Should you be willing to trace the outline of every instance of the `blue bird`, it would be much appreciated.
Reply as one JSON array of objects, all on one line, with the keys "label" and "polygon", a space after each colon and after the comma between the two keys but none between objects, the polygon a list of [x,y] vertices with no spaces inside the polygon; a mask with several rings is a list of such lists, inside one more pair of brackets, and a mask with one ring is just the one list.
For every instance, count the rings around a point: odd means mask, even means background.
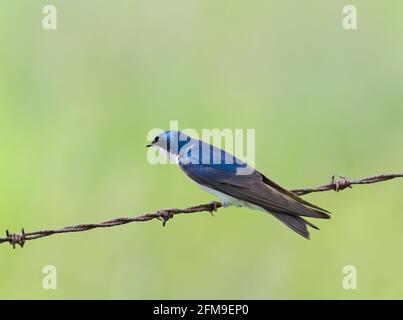
[{"label": "blue bird", "polygon": [[309,234],[307,226],[317,229],[317,227],[302,217],[326,219],[330,218],[329,212],[297,196],[269,179],[257,170],[223,150],[200,140],[194,139],[179,131],[166,131],[157,136],[153,140],[147,147],[158,147],[176,157],[179,166],[187,176],[197,183],[200,187],[219,198],[224,208],[231,205],[260,210],[271,214],[291,229],[309,240]]}]

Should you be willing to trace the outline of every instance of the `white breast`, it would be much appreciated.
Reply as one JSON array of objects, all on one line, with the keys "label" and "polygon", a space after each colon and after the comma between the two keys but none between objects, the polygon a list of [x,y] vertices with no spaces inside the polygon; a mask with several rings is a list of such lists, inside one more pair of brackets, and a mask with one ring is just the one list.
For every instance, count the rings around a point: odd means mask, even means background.
[{"label": "white breast", "polygon": [[208,187],[198,184],[201,188],[219,198],[220,202],[222,203],[224,207],[232,206],[243,207],[247,207],[254,210],[266,211],[261,207],[245,201],[241,200],[238,199],[223,193]]}]

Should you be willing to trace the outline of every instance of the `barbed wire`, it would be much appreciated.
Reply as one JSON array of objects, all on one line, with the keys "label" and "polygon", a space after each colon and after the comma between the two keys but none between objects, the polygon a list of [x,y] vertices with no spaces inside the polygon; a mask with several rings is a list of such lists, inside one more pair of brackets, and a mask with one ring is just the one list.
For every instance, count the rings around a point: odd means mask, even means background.
[{"label": "barbed wire", "polygon": [[[7,230],[5,238],[0,237],[0,244],[5,243],[10,243],[15,250],[17,245],[22,248],[27,241],[29,241],[57,234],[67,233],[82,232],[98,228],[108,228],[135,222],[143,222],[156,219],[162,221],[162,225],[165,226],[167,221],[171,219],[176,215],[181,214],[187,214],[207,212],[214,213],[217,209],[222,207],[222,203],[213,201],[212,203],[198,205],[182,209],[177,208],[165,209],[161,209],[153,213],[147,213],[142,215],[131,217],[121,217],[99,223],[89,224],[83,224],[68,226],[60,229],[33,231],[35,232],[26,232],[23,228],[20,233],[13,233]],[[330,191],[333,190],[338,192],[347,188],[352,188],[353,185],[371,184],[390,180],[403,177],[403,173],[397,174],[385,174],[354,180],[350,180],[340,175],[338,180],[334,175],[330,183],[314,188],[306,188],[289,190],[299,196],[305,195],[310,193]]]},{"label": "barbed wire", "polygon": [[339,176],[340,180],[336,180],[335,174],[332,177],[330,183],[314,188],[309,188],[295,189],[290,191],[299,196],[304,195],[315,192],[321,192],[333,190],[337,192],[343,190],[347,188],[352,188],[353,185],[371,184],[386,181],[397,178],[403,178],[403,173],[399,173],[397,174],[383,174],[355,180],[349,180],[347,177]]}]

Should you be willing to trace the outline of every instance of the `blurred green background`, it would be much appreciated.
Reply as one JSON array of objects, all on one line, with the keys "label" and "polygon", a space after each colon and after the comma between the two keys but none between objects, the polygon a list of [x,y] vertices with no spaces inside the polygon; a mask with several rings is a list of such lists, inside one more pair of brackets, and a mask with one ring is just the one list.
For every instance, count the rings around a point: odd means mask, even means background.
[{"label": "blurred green background", "polygon": [[[147,161],[145,144],[148,131],[154,128],[168,128],[170,120],[178,120],[181,128],[232,128],[256,128],[256,167],[287,188],[314,186],[328,182],[333,173],[359,178],[380,173],[402,172],[403,147],[403,41],[403,2],[354,0],[358,13],[358,31],[345,31],[341,26],[344,1],[149,0],[89,1],[52,1],[2,0],[0,7],[0,232],[52,228],[150,212],[160,208],[183,207],[211,201],[213,197],[201,190],[173,165],[152,166]],[[312,240],[306,241],[263,212],[234,208],[221,210],[212,218],[208,213],[176,217],[163,228],[159,222],[137,223],[111,229],[56,236],[27,243],[24,249],[13,250],[6,243],[0,246],[0,298],[67,298],[136,299],[212,298],[257,299],[290,298],[403,298],[402,258],[400,244],[403,240],[403,181],[397,180],[381,184],[357,187],[348,191],[308,195],[307,199],[333,212],[333,219],[317,222],[322,231],[312,231]],[[42,9],[45,4],[54,4],[58,11],[58,30],[49,32],[42,28]],[[42,268],[46,265],[55,265],[58,273],[58,290],[44,290]],[[343,290],[344,265],[355,265],[358,271],[358,290]]]}]

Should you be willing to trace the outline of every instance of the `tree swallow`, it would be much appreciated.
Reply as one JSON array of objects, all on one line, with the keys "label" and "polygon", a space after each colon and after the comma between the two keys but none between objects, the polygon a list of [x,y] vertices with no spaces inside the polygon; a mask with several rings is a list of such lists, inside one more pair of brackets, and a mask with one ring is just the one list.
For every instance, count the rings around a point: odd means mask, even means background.
[{"label": "tree swallow", "polygon": [[200,140],[194,139],[179,131],[166,131],[157,136],[153,140],[147,147],[155,146],[167,152],[169,156],[174,156],[183,172],[205,190],[219,198],[224,208],[231,205],[242,207],[246,207],[263,211],[271,214],[291,229],[309,240],[309,234],[307,226],[317,229],[317,227],[302,217],[326,219],[330,218],[329,212],[315,205],[308,202],[280,186],[249,165],[223,150]]}]

